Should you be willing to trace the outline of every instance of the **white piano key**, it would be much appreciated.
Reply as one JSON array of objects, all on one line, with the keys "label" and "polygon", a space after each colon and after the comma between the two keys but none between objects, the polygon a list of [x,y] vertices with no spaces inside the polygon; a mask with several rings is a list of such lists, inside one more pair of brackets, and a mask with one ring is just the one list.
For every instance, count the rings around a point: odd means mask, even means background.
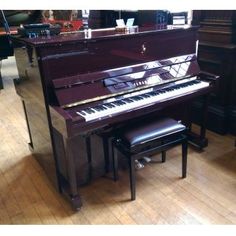
[{"label": "white piano key", "polygon": [[[173,90],[153,96],[141,99],[141,100],[134,101],[129,103],[127,101],[125,104],[119,105],[115,105],[115,107],[105,109],[105,110],[98,111],[93,108],[90,108],[95,112],[90,114],[85,112],[84,110],[76,112],[78,114],[85,118],[86,121],[92,121],[90,120],[100,119],[107,116],[111,116],[118,113],[123,112],[143,106],[157,102],[164,101],[162,100],[172,99],[176,97],[181,96],[202,88],[210,86],[208,82],[200,81],[199,83],[190,85],[189,86],[177,88]],[[196,77],[192,77],[194,78],[187,79],[180,81],[178,81],[174,84],[179,85],[184,85],[191,81],[196,80]],[[132,96],[128,98],[136,97],[136,96],[145,94],[143,91],[139,93],[137,92]],[[154,90],[148,90],[148,92],[146,90],[147,95],[149,91],[150,92]],[[109,104],[113,104],[114,100]],[[102,104],[105,105],[106,107],[106,104]]]}]

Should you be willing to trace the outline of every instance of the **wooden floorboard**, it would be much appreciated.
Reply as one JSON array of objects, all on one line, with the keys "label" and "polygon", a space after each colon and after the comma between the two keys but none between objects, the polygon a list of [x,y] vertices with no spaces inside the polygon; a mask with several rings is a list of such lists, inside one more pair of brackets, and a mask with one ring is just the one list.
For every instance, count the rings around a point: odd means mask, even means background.
[{"label": "wooden floorboard", "polygon": [[[108,178],[99,178],[87,186],[81,187],[80,191],[82,198],[83,206],[80,212],[74,212],[67,201],[54,188],[42,169],[29,151],[27,144],[29,140],[21,102],[15,91],[12,79],[17,77],[17,73],[14,58],[3,61],[3,67],[2,71],[4,88],[0,93],[0,137],[1,141],[0,150],[0,224],[74,224],[79,225],[102,224],[210,224],[236,224],[236,149],[234,145],[234,137],[230,135],[221,136],[208,130],[209,146],[201,153],[190,147],[188,158],[188,174],[186,179],[181,179],[181,151],[179,147],[168,151],[166,163],[150,163],[137,172],[137,200],[130,202],[130,196],[128,174],[126,170],[119,170],[119,182],[114,182]],[[156,155],[152,158],[160,161],[160,156]]]}]

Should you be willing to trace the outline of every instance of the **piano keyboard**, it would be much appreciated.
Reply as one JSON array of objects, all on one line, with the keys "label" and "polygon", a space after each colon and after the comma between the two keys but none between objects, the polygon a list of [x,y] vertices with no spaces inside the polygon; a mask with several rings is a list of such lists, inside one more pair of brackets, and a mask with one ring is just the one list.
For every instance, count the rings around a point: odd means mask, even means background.
[{"label": "piano keyboard", "polygon": [[170,87],[163,88],[159,90],[154,91],[154,88],[148,92],[144,93],[141,90],[140,93],[132,96],[127,97],[120,99],[115,99],[111,102],[106,102],[100,105],[96,105],[96,106],[84,109],[77,111],[77,115],[78,114],[85,118],[86,121],[92,121],[90,120],[100,119],[107,116],[111,116],[117,113],[123,112],[140,107],[154,103],[175,98],[209,86],[208,82],[197,80],[195,76],[194,78],[186,79],[180,81],[176,81],[174,85]]}]

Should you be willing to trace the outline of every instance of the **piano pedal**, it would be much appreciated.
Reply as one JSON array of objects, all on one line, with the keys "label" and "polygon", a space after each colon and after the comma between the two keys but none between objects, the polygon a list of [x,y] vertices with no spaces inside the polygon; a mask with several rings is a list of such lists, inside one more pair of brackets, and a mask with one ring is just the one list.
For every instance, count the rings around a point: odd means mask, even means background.
[{"label": "piano pedal", "polygon": [[137,170],[141,169],[145,167],[145,164],[149,163],[150,161],[151,163],[151,158],[147,157],[144,157],[138,160],[135,160],[135,169]]},{"label": "piano pedal", "polygon": [[135,169],[138,170],[144,168],[144,164],[142,164],[139,160],[135,160]]},{"label": "piano pedal", "polygon": [[148,163],[152,161],[153,160],[149,157],[143,157],[142,160],[146,163]]}]

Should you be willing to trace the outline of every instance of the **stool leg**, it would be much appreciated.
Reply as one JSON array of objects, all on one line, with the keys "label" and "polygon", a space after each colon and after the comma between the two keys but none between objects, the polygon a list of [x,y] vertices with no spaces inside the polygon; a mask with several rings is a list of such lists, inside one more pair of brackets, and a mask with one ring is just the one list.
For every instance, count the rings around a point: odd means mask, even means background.
[{"label": "stool leg", "polygon": [[166,160],[166,151],[162,151],[161,153],[162,157],[162,162],[163,164]]},{"label": "stool leg", "polygon": [[114,147],[115,145],[113,140],[112,145],[112,156],[113,172],[113,180],[116,181],[118,180],[118,157],[117,148]]},{"label": "stool leg", "polygon": [[130,178],[130,184],[131,196],[131,200],[135,200],[136,198],[136,184],[135,169],[135,161],[132,157],[131,154],[128,158],[129,158],[129,166],[130,172],[129,170]]},{"label": "stool leg", "polygon": [[187,139],[185,139],[182,144],[182,178],[185,178],[186,177],[187,169],[187,154],[188,144]]}]

